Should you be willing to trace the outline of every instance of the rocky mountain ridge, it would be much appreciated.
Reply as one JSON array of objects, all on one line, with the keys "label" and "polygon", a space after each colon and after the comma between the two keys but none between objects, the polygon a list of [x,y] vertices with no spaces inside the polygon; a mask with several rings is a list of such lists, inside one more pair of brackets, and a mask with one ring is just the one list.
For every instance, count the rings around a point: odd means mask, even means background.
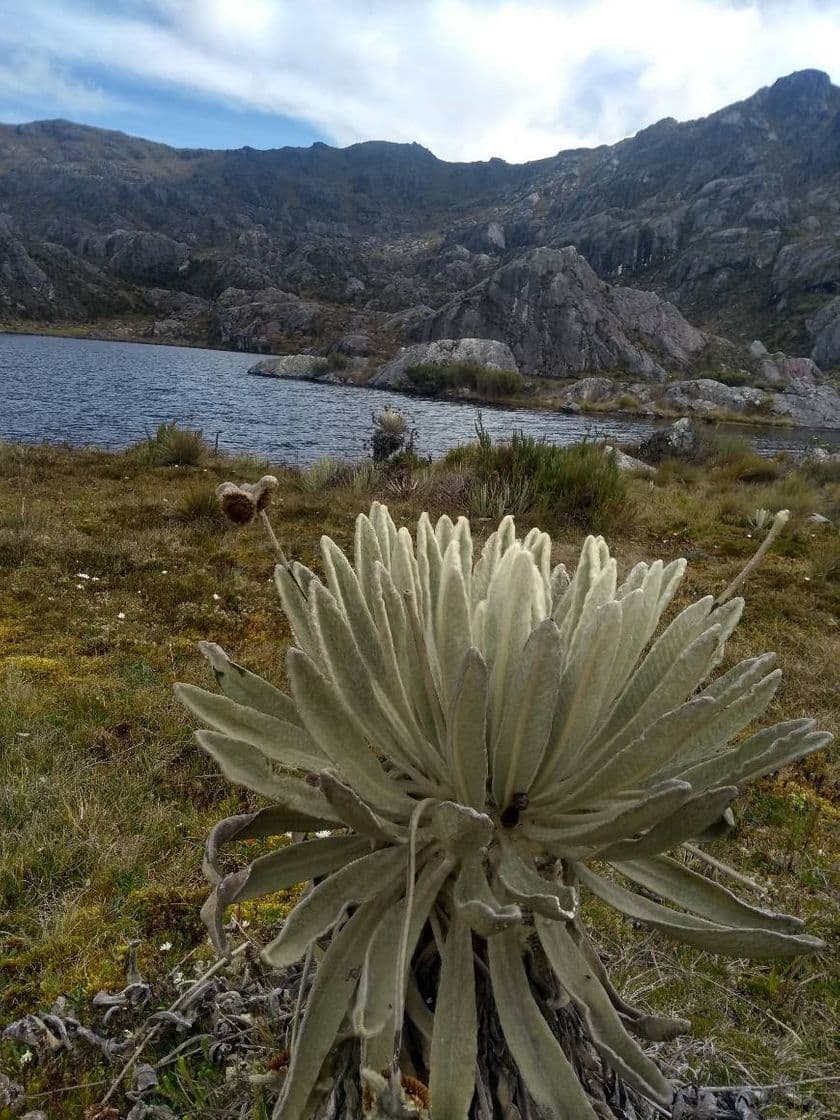
[{"label": "rocky mountain ridge", "polygon": [[819,71],[802,71],[706,118],[681,124],[668,118],[615,145],[563,152],[535,163],[445,163],[420,146],[372,142],[338,150],[319,143],[307,149],[215,151],[183,150],[62,121],[0,127],[0,324],[94,323],[119,318],[129,335],[167,341],[194,341],[258,352],[326,352],[341,336],[366,336],[370,353],[386,358],[408,342],[478,336],[509,344],[523,373],[577,378],[607,372],[657,380],[758,365],[745,348],[757,336],[772,349],[812,357],[824,371],[840,369],[840,91]]}]

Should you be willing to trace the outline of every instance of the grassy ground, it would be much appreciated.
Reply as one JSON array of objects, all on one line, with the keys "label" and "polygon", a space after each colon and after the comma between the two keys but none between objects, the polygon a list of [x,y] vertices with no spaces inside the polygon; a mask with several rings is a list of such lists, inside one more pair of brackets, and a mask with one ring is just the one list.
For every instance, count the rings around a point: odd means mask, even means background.
[{"label": "grassy ground", "polygon": [[[289,634],[271,587],[271,556],[257,529],[227,529],[216,517],[211,491],[221,479],[256,479],[267,465],[246,459],[188,467],[152,465],[145,454],[0,446],[0,934],[0,1022],[48,1004],[62,992],[82,1001],[101,987],[122,987],[126,944],[139,937],[141,971],[159,979],[190,951],[210,959],[197,911],[204,892],[200,869],[202,839],[214,821],[253,804],[250,795],[230,789],[190,741],[191,720],[171,698],[177,680],[208,682],[208,670],[194,647],[200,638],[218,641],[246,665],[280,682]],[[770,883],[772,906],[801,914],[832,947],[817,959],[752,964],[673,948],[661,938],[595,915],[621,984],[640,1002],[690,1015],[696,1035],[663,1049],[662,1059],[679,1076],[709,1084],[794,1082],[837,1075],[840,1014],[837,964],[840,767],[825,753],[756,787],[741,804],[738,830],[719,852],[751,876]],[[813,715],[827,729],[840,731],[837,699],[840,484],[829,477],[791,473],[733,449],[708,468],[665,463],[655,480],[630,479],[628,498],[607,536],[624,569],[640,558],[688,556],[690,565],[681,601],[723,588],[755,548],[757,535],[746,519],[758,507],[791,507],[794,519],[780,544],[748,586],[745,618],[731,645],[730,658],[775,648],[786,676],[771,714],[776,719]],[[289,553],[316,568],[318,539],[324,531],[346,545],[357,513],[378,496],[409,522],[425,507],[435,514],[465,512],[456,471],[443,468],[387,480],[369,472],[350,483],[327,473],[302,487],[296,473],[283,469],[273,522]],[[40,1068],[24,1063],[22,1047],[3,1044],[0,1062],[52,1116],[80,1117],[109,1075],[96,1064],[55,1060]],[[840,1081],[819,1080],[796,1086],[768,1115],[840,1115]],[[557,560],[574,561],[586,528],[581,523],[557,526]],[[180,1116],[203,1116],[199,1076],[169,1100]],[[254,930],[282,915],[282,901],[247,913]],[[814,511],[833,517],[833,526],[807,520]],[[527,512],[517,519],[522,531],[532,523]]]}]

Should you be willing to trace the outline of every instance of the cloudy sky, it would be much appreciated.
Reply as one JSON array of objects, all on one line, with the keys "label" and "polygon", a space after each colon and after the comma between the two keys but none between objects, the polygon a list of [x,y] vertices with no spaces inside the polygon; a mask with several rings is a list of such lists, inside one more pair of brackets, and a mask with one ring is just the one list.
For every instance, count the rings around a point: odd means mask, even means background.
[{"label": "cloudy sky", "polygon": [[796,69],[819,67],[840,82],[840,0],[0,0],[0,122],[61,117],[118,129],[181,146],[265,148],[323,140],[340,146],[366,139],[416,140],[446,159],[535,159],[565,148],[614,141],[668,115],[687,120],[715,110]]}]

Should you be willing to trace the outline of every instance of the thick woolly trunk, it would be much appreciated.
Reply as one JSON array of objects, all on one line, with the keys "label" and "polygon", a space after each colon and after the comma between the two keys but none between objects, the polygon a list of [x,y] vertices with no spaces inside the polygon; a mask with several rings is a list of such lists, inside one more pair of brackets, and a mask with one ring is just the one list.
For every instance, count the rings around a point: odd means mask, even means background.
[{"label": "thick woolly trunk", "polygon": [[[666,1111],[641,1097],[603,1062],[574,1006],[565,1000],[547,970],[540,970],[538,959],[529,958],[528,967],[533,995],[580,1081],[599,1120],[763,1120],[750,1093],[733,1091],[712,1093],[691,1087],[677,1090],[672,1108]],[[527,1091],[505,1041],[483,960],[476,958],[479,1024],[476,1089],[469,1120],[552,1120]],[[372,1097],[362,1092],[359,1079],[359,1048],[356,1042],[346,1042],[334,1055],[331,1067],[336,1080],[313,1114],[313,1120],[356,1120],[369,1115],[372,1120],[426,1120],[428,1114],[420,1108],[379,1099],[371,1114],[365,1111]],[[415,962],[416,991],[408,1001],[408,1020],[403,1038],[402,1068],[407,1076],[428,1084],[428,1029],[418,998],[431,1010],[437,985],[436,967],[423,970],[424,953],[420,952]],[[432,954],[424,954],[427,960],[436,960]]]}]

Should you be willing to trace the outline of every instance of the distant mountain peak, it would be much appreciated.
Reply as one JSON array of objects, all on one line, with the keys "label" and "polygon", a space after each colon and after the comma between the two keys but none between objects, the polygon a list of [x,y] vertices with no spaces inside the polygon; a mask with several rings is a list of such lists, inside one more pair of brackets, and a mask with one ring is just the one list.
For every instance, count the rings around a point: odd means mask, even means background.
[{"label": "distant mountain peak", "polygon": [[840,90],[833,86],[828,74],[817,69],[804,69],[780,78],[765,91],[767,101],[776,109],[780,109],[789,113],[823,113],[828,111],[833,94],[840,98]]}]

